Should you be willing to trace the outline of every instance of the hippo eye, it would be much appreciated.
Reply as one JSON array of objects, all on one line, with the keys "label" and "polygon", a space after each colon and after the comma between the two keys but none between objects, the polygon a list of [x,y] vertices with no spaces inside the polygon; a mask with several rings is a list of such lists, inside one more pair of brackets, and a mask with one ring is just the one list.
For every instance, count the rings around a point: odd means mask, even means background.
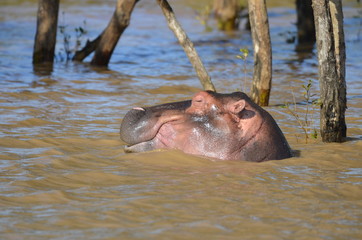
[{"label": "hippo eye", "polygon": [[204,101],[204,98],[201,96],[196,96],[198,97],[194,97],[193,101],[200,103]]}]

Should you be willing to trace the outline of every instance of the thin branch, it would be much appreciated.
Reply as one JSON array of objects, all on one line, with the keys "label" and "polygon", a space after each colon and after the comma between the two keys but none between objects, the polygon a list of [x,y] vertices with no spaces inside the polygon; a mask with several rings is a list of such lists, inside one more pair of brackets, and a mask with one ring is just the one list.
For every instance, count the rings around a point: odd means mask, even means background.
[{"label": "thin branch", "polygon": [[168,23],[169,28],[173,31],[180,44],[183,48],[190,61],[193,66],[202,85],[205,90],[210,90],[215,91],[215,87],[211,81],[211,79],[206,70],[192,42],[188,37],[186,33],[178,22],[171,7],[167,1],[168,0],[157,0],[157,1],[163,12],[165,16]]}]

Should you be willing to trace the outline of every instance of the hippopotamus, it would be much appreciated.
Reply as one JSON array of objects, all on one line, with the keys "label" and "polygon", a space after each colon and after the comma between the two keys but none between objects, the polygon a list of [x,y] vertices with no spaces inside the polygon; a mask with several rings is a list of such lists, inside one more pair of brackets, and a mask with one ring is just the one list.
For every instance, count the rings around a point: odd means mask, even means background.
[{"label": "hippopotamus", "polygon": [[244,92],[236,92],[229,94],[225,94],[208,91],[201,91],[193,96],[191,100],[170,103],[149,107],[135,107],[126,114],[121,124],[120,131],[121,139],[129,145],[125,147],[125,152],[141,152],[159,149],[177,149],[189,154],[203,156],[214,159],[229,160],[240,160],[258,162],[270,160],[278,160],[292,157],[292,151],[284,135],[271,115],[265,110],[254,102]]}]

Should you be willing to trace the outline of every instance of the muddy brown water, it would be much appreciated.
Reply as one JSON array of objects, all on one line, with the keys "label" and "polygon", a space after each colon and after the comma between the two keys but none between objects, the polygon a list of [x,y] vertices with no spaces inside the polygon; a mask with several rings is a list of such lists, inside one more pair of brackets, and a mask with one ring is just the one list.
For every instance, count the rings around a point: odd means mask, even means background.
[{"label": "muddy brown water", "polygon": [[[295,12],[292,6],[276,5],[269,8],[274,61],[271,106],[266,108],[275,118],[285,134],[290,144],[299,156],[285,160],[260,163],[221,161],[187,155],[177,151],[160,151],[138,154],[125,154],[122,148],[124,144],[119,138],[119,126],[123,116],[131,107],[156,104],[187,99],[201,88],[186,57],[166,25],[160,11],[153,3],[141,1],[135,11],[130,27],[121,39],[108,69],[95,69],[86,64],[57,62],[50,73],[43,69],[35,71],[30,63],[35,29],[36,2],[6,1],[0,4],[0,192],[0,239],[362,239],[362,146],[361,111],[362,107],[361,40],[361,6],[355,1],[347,1],[344,8],[347,58],[348,109],[346,113],[348,128],[348,142],[325,144],[318,138],[305,143],[303,132],[295,118],[281,105],[295,98],[296,108],[302,119],[308,106],[304,100],[302,85],[312,79],[312,94],[318,94],[316,51],[296,52],[294,44],[286,44],[286,39],[294,32]],[[213,31],[207,33],[194,17],[194,10],[177,0],[175,10],[181,23],[195,44],[219,92],[231,92],[237,89],[248,89],[251,80],[252,58],[248,57],[245,73],[241,61],[236,58],[239,48],[252,48],[249,33],[241,31],[230,35]],[[66,16],[59,21],[67,24],[70,33],[86,19],[89,38],[93,38],[104,28],[113,10],[113,0],[101,3],[84,1],[77,3],[66,1],[61,6]],[[318,111],[309,105],[311,126],[318,128]],[[57,52],[63,47],[60,37]]]}]

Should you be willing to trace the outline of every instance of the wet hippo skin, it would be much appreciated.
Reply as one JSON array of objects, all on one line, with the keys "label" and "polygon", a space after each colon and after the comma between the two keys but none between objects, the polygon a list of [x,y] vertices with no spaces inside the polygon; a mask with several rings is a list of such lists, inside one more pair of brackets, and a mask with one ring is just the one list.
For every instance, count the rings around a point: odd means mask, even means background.
[{"label": "wet hippo skin", "polygon": [[292,155],[289,145],[277,124],[270,114],[251,100],[245,93],[239,92],[228,94],[222,94],[209,91],[202,91],[193,96],[192,100],[164,104],[151,107],[134,108],[127,113],[122,122],[120,130],[121,139],[129,145],[125,147],[125,152],[140,152],[158,149],[178,149],[186,153],[225,160],[241,160],[259,162],[269,160],[277,160],[291,157]]}]

